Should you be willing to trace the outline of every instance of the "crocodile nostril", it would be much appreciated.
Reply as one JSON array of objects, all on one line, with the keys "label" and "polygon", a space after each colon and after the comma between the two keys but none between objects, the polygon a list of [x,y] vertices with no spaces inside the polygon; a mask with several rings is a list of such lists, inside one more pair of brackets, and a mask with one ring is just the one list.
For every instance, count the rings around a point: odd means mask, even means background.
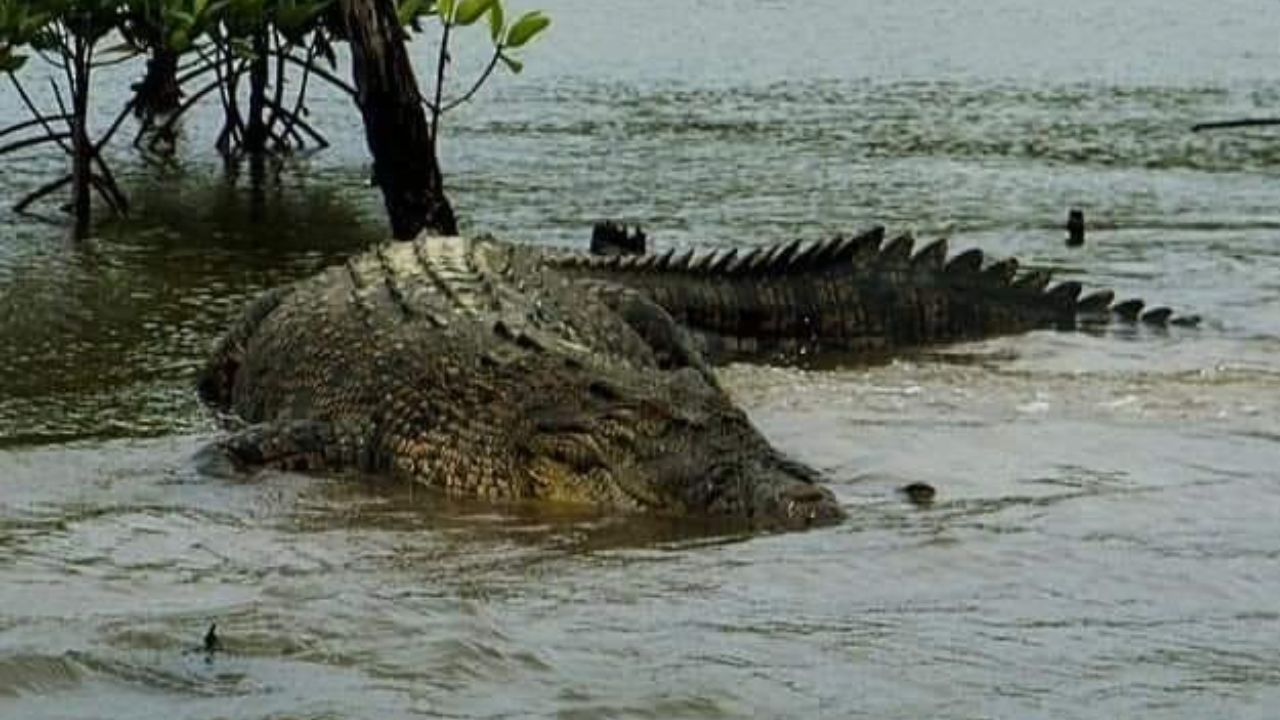
[{"label": "crocodile nostril", "polygon": [[927,483],[919,482],[914,482],[901,488],[901,490],[911,502],[917,505],[928,505],[932,503],[936,496],[936,489]]}]

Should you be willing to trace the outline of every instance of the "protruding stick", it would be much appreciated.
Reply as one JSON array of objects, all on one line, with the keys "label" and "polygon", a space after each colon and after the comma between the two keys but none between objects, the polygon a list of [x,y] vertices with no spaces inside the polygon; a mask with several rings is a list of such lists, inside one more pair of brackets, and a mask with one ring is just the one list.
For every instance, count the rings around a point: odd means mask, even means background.
[{"label": "protruding stick", "polygon": [[1069,212],[1067,224],[1068,236],[1066,243],[1069,247],[1079,247],[1084,245],[1085,241],[1085,223],[1083,210],[1078,208],[1072,208]]}]

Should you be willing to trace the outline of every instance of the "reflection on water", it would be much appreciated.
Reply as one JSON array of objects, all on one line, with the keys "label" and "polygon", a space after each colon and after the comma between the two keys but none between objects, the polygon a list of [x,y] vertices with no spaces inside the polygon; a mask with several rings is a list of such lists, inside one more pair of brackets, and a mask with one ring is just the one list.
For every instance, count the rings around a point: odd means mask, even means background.
[{"label": "reflection on water", "polygon": [[212,341],[251,296],[264,288],[315,270],[377,237],[378,227],[331,192],[303,187],[267,188],[263,197],[213,178],[179,174],[140,179],[128,186],[137,206],[133,218],[107,224],[83,246],[68,243],[53,226],[31,244],[0,253],[0,332],[11,341],[0,356],[0,372],[5,378],[5,402],[0,405],[0,439],[6,442],[166,433],[191,427],[198,419],[190,380]]},{"label": "reflection on water", "polygon": [[[1206,317],[1201,328],[1032,334],[899,357],[866,367],[725,368],[725,384],[777,444],[822,470],[851,514],[847,524],[816,532],[745,539],[682,523],[446,500],[421,488],[273,473],[233,482],[196,476],[189,457],[217,431],[193,398],[190,378],[216,335],[260,289],[310,272],[382,237],[383,220],[352,110],[342,98],[317,97],[314,119],[337,144],[327,153],[290,162],[256,195],[211,160],[204,120],[192,122],[176,164],[157,169],[121,152],[119,173],[138,209],[132,219],[100,223],[88,244],[69,244],[58,224],[4,215],[0,268],[0,717],[948,717],[1262,717],[1280,701],[1277,508],[1280,398],[1280,218],[1276,211],[1280,143],[1273,132],[1189,134],[1195,121],[1274,113],[1280,102],[1276,4],[1001,0],[976,8],[947,2],[553,2],[556,27],[522,78],[502,80],[451,121],[444,150],[451,192],[470,227],[535,242],[580,243],[597,217],[644,220],[659,245],[753,243],[846,230],[877,220],[981,248]],[[0,167],[0,199],[20,196],[58,168],[34,154]],[[1062,246],[1065,209],[1083,205],[1094,227],[1083,251]],[[894,490],[908,481],[931,482],[941,493],[927,510],[908,505]],[[212,657],[194,650],[213,621],[226,647]],[[0,118],[16,111],[0,92]]]}]

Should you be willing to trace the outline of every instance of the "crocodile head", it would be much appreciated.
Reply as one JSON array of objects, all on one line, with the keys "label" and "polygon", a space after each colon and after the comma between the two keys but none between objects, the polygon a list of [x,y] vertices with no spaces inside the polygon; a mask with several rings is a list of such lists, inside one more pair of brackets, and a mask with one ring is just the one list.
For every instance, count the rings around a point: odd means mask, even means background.
[{"label": "crocodile head", "polygon": [[534,495],[546,498],[643,509],[650,512],[696,516],[740,522],[754,529],[792,529],[837,521],[845,516],[833,494],[817,483],[817,472],[782,455],[767,441],[719,387],[692,368],[671,371],[613,374],[585,373],[574,381],[528,393],[521,466],[526,468]]}]

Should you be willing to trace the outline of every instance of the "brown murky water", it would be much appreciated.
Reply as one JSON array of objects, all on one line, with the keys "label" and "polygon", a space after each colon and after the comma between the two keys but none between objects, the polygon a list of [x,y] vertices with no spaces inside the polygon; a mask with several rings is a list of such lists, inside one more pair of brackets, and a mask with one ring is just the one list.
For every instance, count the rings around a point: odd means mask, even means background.
[{"label": "brown murky water", "polygon": [[[970,718],[1273,717],[1280,695],[1280,135],[1262,132],[1193,136],[1192,122],[1280,110],[1280,5],[1259,0],[1224,3],[1001,0],[973,7],[953,3],[547,1],[558,25],[519,79],[504,79],[453,121],[446,161],[457,205],[471,227],[536,242],[582,243],[595,217],[643,219],[659,243],[747,243],[820,236],[875,220],[1006,254],[1205,316],[1198,330],[1034,334],[907,357],[885,365],[821,370],[728,367],[727,384],[777,444],[822,469],[852,516],[843,526],[809,533],[710,540],[666,523],[509,510],[442,500],[424,491],[275,473],[238,483],[198,476],[190,455],[217,430],[192,397],[191,376],[213,338],[258,289],[309,272],[380,237],[382,221],[351,110],[337,97],[316,102],[315,118],[337,143],[330,152],[291,164],[260,200],[222,177],[202,121],[192,124],[180,165],[160,170],[120,157],[138,212],[133,220],[102,225],[87,246],[67,244],[59,226],[0,214],[0,718],[781,717]],[[35,155],[0,167],[0,199],[36,186],[57,167]],[[1058,228],[1069,205],[1083,205],[1097,226],[1083,251],[1067,251]],[[939,503],[923,512],[903,504],[892,488],[917,479],[939,487]],[[215,621],[227,649],[211,659],[192,650]],[[0,93],[0,118],[17,112],[11,95]]]}]

